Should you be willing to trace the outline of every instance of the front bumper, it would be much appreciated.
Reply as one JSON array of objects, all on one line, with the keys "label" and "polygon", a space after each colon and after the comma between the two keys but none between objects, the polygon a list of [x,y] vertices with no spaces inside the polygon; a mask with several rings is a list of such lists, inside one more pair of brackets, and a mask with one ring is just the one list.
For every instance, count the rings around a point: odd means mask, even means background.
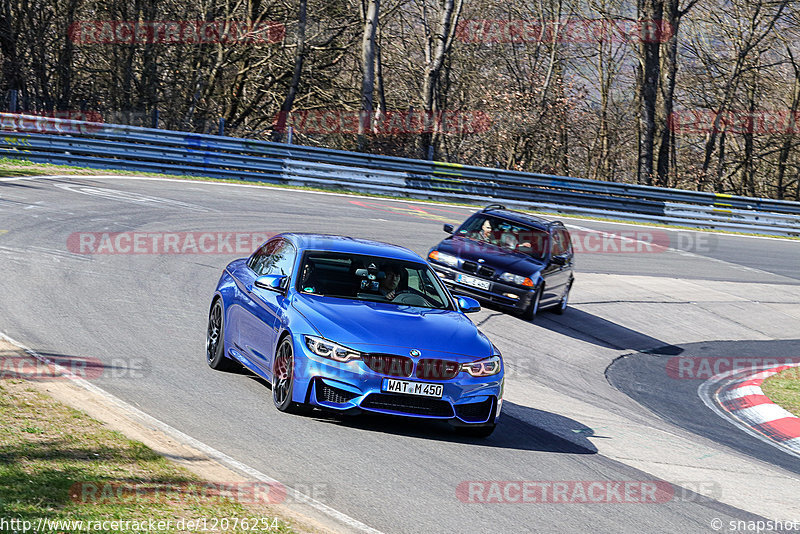
[{"label": "front bumper", "polygon": [[[528,308],[533,298],[534,288],[526,289],[494,280],[490,280],[472,273],[467,273],[439,264],[429,263],[445,284],[453,293],[466,295],[477,299],[521,312]],[[457,282],[457,275],[463,274],[490,282],[489,290],[485,290]]]},{"label": "front bumper", "polygon": [[[293,401],[339,411],[362,411],[430,419],[450,420],[455,425],[490,423],[497,419],[502,401],[504,368],[497,375],[477,378],[462,371],[455,378],[447,380],[430,380],[407,377],[388,376],[371,370],[363,361],[357,360],[345,363],[341,363],[317,356],[308,350],[302,336],[295,336],[295,386],[293,392]],[[386,392],[381,389],[386,378],[408,381],[441,384],[443,388],[442,397],[438,398]]]}]

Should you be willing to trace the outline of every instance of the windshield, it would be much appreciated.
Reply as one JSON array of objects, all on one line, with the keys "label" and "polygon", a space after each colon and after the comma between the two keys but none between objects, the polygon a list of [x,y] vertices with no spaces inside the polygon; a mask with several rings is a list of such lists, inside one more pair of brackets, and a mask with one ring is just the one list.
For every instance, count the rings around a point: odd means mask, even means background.
[{"label": "windshield", "polygon": [[450,306],[446,292],[436,276],[427,264],[398,260],[389,258],[343,253],[308,251],[304,256],[296,288],[301,293],[367,301],[386,302],[401,305],[449,310]]},{"label": "windshield", "polygon": [[506,250],[522,253],[540,259],[544,257],[548,249],[548,232],[528,227],[499,218],[483,215],[475,215],[464,223],[458,230],[456,235],[477,241],[490,244]]}]

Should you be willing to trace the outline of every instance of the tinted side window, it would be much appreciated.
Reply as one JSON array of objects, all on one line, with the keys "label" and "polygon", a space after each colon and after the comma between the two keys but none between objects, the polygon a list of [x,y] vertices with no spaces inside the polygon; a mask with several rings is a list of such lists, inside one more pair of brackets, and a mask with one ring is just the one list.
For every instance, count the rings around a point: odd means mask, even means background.
[{"label": "tinted side window", "polygon": [[264,274],[276,274],[280,275],[291,276],[296,256],[296,252],[292,244],[287,241],[283,241],[278,249],[276,249],[271,258],[270,267],[270,272]]},{"label": "tinted side window", "polygon": [[562,228],[556,228],[553,232],[553,238],[551,250],[551,255],[560,255],[572,252],[570,237],[566,230]]},{"label": "tinted side window", "polygon": [[562,243],[564,244],[565,252],[572,255],[572,247],[570,235],[568,231],[564,228],[559,228],[558,232],[562,237]]},{"label": "tinted side window", "polygon": [[255,272],[257,276],[261,276],[269,274],[290,275],[292,270],[296,254],[293,246],[287,241],[279,239],[265,244],[253,257],[250,262],[249,267]]},{"label": "tinted side window", "polygon": [[272,240],[264,244],[252,257],[248,263],[248,265],[258,276],[261,271],[263,265],[271,254],[280,243],[280,240]]}]

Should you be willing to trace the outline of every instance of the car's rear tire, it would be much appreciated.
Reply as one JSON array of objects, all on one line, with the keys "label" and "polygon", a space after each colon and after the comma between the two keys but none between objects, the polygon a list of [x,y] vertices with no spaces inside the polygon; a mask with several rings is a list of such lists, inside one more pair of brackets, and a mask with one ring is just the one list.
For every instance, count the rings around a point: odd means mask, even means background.
[{"label": "car's rear tire", "polygon": [[456,433],[463,436],[478,438],[485,438],[491,435],[496,428],[496,424],[494,423],[487,425],[475,425],[454,427]]},{"label": "car's rear tire", "polygon": [[540,303],[543,286],[539,286],[536,290],[533,297],[531,302],[526,309],[522,312],[521,316],[524,320],[533,322],[539,310]]},{"label": "car's rear tire", "polygon": [[311,407],[307,405],[298,403],[292,401],[294,387],[295,383],[293,350],[291,337],[287,336],[282,340],[277,349],[272,371],[272,386],[273,400],[277,410],[288,413],[301,414],[310,412]]},{"label": "car's rear tire", "polygon": [[573,280],[570,280],[565,291],[564,295],[557,306],[553,310],[555,314],[561,315],[565,312],[568,306],[568,302],[569,296],[573,282]]},{"label": "car's rear tire", "polygon": [[206,357],[208,365],[213,369],[223,371],[230,371],[236,369],[236,363],[225,355],[224,338],[224,312],[221,299],[217,299],[214,303],[210,311],[207,331],[206,352]]}]

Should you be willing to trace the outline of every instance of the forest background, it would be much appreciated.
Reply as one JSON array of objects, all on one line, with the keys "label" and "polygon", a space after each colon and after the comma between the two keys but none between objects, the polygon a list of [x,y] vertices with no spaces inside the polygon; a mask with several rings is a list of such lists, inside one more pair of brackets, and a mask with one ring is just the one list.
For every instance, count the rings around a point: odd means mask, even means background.
[{"label": "forest background", "polygon": [[310,145],[542,173],[800,201],[800,2],[787,0],[594,0],[293,0],[0,0],[0,108],[8,111],[191,131],[241,136]]}]

